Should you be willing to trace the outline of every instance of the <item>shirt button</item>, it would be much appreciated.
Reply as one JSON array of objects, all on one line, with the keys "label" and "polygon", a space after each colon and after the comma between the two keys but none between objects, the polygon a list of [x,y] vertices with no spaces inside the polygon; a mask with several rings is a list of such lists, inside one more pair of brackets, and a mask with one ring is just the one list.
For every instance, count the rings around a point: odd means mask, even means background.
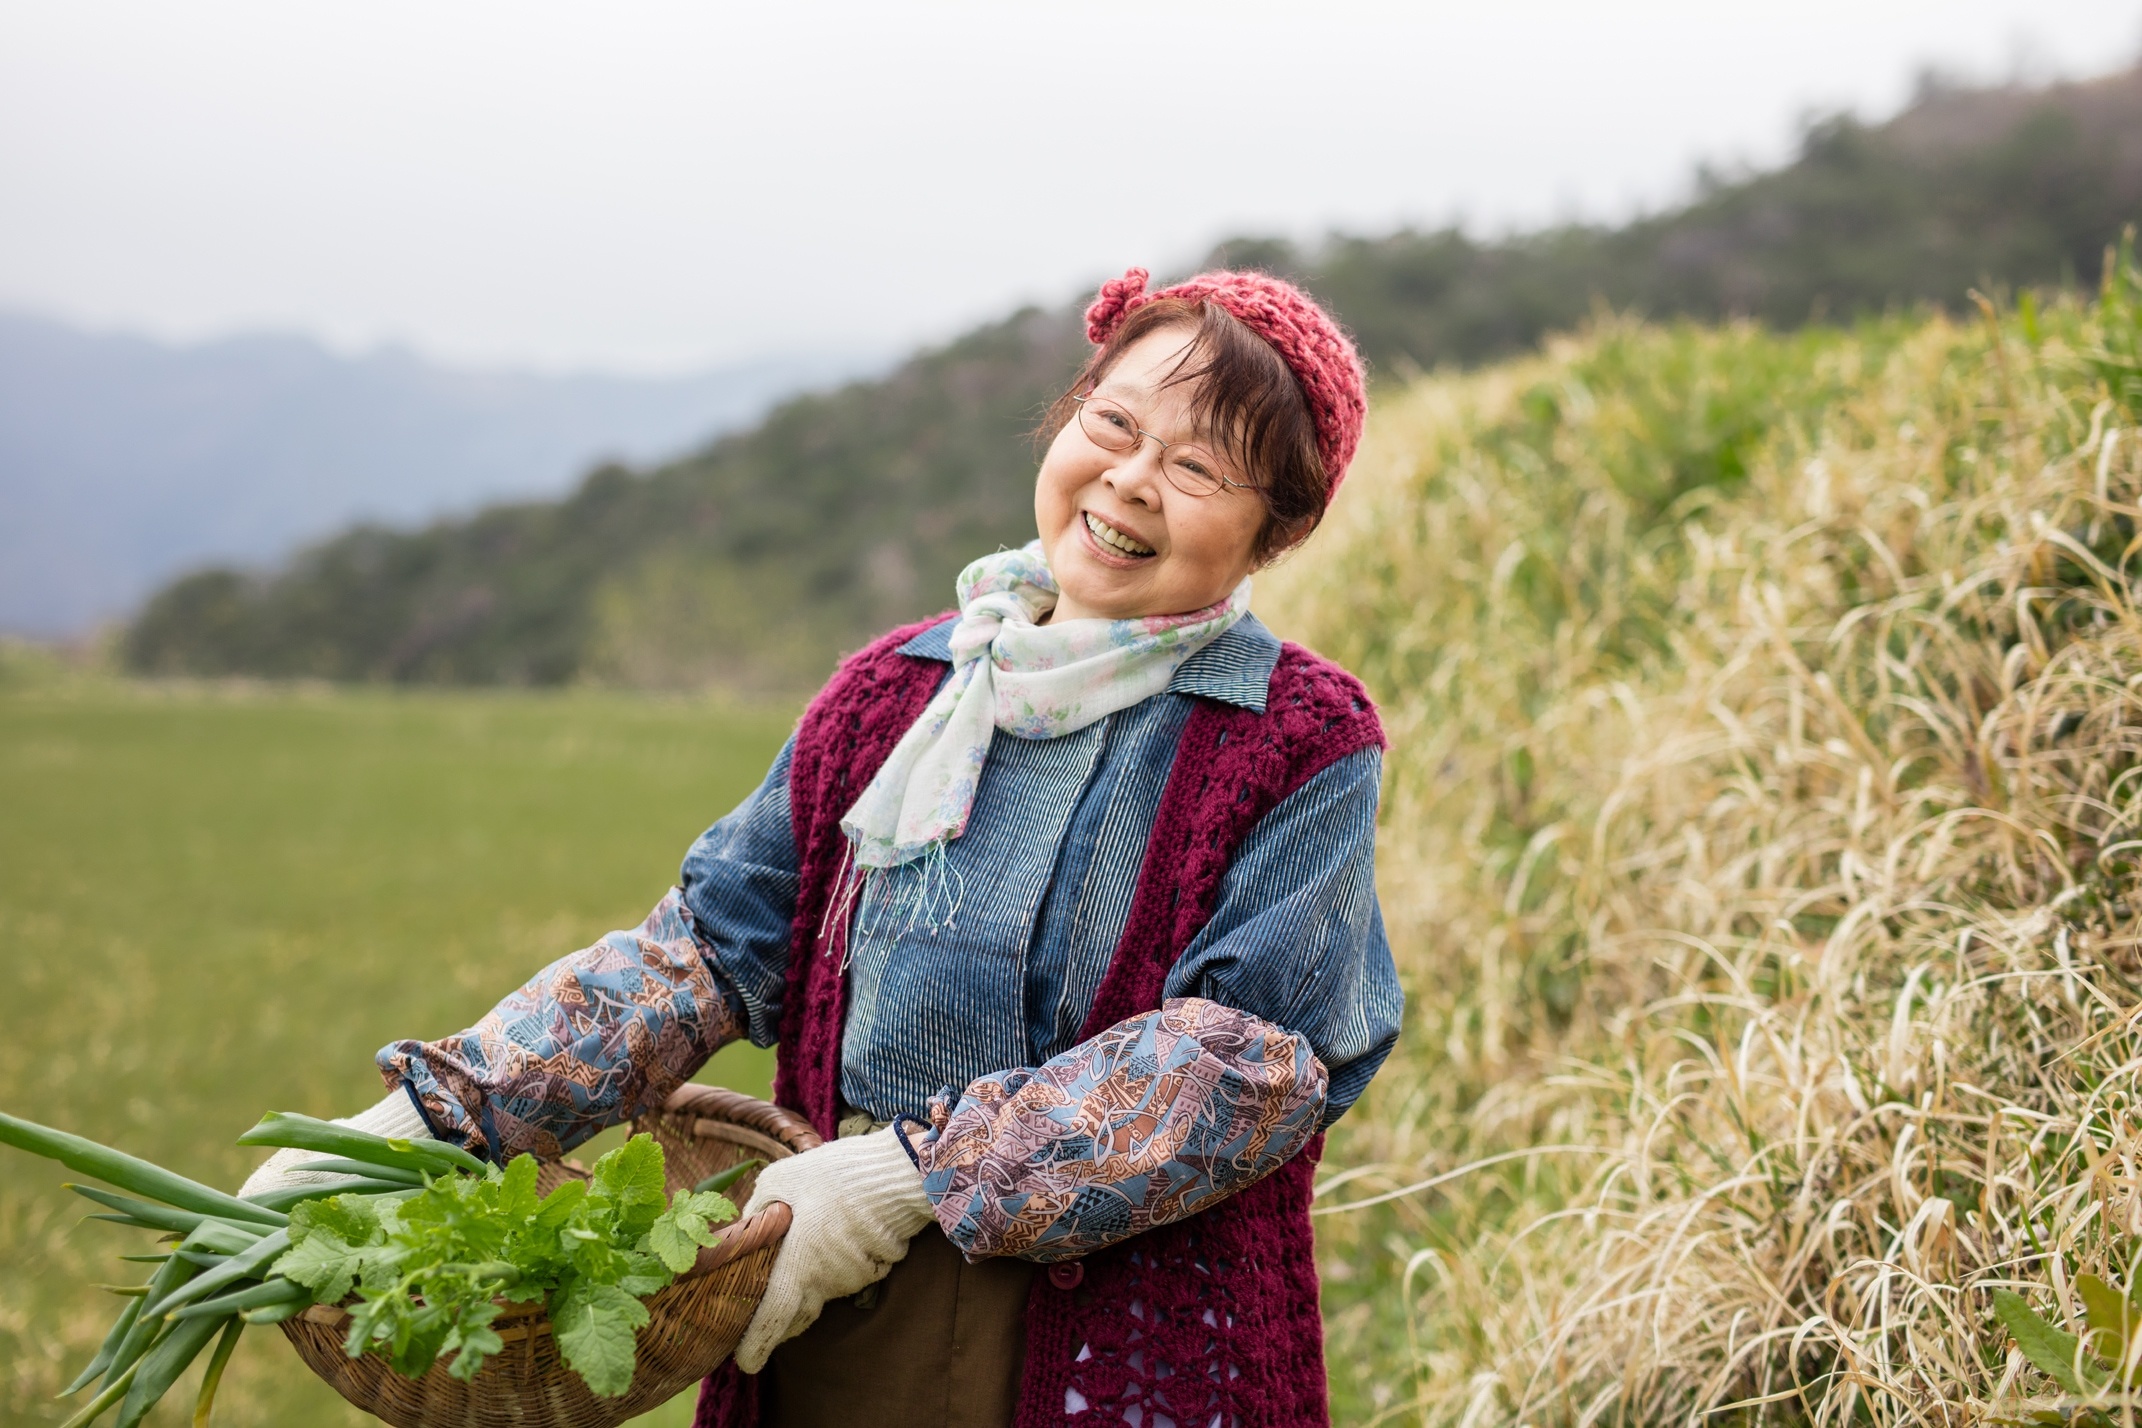
[{"label": "shirt button", "polygon": [[1082,1262],[1074,1260],[1052,1264],[1048,1270],[1048,1278],[1052,1285],[1058,1289],[1067,1291],[1076,1288],[1082,1283],[1084,1276],[1084,1267]]}]

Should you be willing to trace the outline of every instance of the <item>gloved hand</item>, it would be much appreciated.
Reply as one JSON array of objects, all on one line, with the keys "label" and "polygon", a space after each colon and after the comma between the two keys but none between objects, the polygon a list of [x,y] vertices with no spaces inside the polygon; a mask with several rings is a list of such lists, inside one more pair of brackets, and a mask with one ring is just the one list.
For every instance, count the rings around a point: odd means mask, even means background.
[{"label": "gloved hand", "polygon": [[893,1264],[906,1256],[911,1239],[932,1221],[932,1208],[920,1173],[900,1143],[892,1126],[872,1133],[835,1140],[772,1164],[760,1173],[744,1216],[778,1200],[790,1206],[793,1223],[783,1240],[765,1294],[733,1357],[744,1373],[759,1373],[776,1346],[812,1325],[828,1300],[854,1294],[885,1276]]},{"label": "gloved hand", "polygon": [[[370,1108],[350,1118],[336,1119],[334,1123],[385,1137],[416,1141],[434,1139],[407,1092],[398,1089]],[[319,1152],[286,1147],[275,1151],[242,1185],[238,1194],[242,1197],[295,1186],[320,1183],[343,1177],[302,1170],[306,1162],[332,1158]]]}]

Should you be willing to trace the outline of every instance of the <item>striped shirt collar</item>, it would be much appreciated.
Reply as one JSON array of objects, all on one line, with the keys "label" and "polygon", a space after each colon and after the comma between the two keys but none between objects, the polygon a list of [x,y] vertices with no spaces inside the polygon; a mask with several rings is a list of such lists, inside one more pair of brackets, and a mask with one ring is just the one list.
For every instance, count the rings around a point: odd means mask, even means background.
[{"label": "striped shirt collar", "polygon": [[[1182,663],[1168,686],[1168,692],[1206,697],[1261,713],[1265,710],[1270,679],[1281,652],[1281,643],[1253,614],[1244,617]],[[898,653],[950,663],[950,636],[957,619],[949,617],[901,645]]]}]

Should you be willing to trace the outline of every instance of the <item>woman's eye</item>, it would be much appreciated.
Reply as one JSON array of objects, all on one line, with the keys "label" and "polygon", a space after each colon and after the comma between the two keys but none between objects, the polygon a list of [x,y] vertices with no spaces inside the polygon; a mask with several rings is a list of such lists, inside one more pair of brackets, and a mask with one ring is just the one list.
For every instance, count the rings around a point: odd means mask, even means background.
[{"label": "woman's eye", "polygon": [[1121,430],[1129,431],[1133,428],[1124,413],[1104,408],[1101,415],[1104,419]]}]

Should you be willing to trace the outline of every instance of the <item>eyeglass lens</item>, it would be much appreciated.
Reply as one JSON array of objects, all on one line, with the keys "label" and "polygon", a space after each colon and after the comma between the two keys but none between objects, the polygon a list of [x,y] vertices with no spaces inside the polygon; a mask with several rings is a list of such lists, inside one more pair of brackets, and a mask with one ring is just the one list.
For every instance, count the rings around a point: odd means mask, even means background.
[{"label": "eyeglass lens", "polygon": [[[1168,481],[1186,494],[1203,496],[1216,493],[1226,484],[1219,472],[1217,460],[1201,447],[1184,443],[1168,443],[1162,454],[1162,470]],[[1104,398],[1088,397],[1080,405],[1080,420],[1083,431],[1097,446],[1114,451],[1129,450],[1140,442],[1143,436],[1135,418],[1125,407]]]}]

